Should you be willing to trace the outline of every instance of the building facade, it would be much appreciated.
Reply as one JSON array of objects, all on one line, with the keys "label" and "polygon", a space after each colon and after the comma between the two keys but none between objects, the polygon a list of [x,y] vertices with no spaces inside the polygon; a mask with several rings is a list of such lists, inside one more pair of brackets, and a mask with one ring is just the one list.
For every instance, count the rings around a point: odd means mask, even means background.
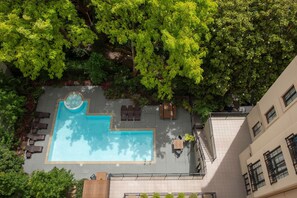
[{"label": "building facade", "polygon": [[247,116],[247,121],[252,143],[239,155],[242,174],[246,188],[247,198],[255,197],[283,198],[297,198],[297,95],[296,91],[297,87],[297,57],[294,59],[283,72]]}]

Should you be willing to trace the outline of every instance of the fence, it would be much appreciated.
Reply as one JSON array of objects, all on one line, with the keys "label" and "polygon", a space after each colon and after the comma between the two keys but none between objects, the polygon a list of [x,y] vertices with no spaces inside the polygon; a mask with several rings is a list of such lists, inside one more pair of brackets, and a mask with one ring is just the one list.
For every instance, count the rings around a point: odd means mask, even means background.
[{"label": "fence", "polygon": [[[187,193],[183,193],[185,198],[187,197],[194,196],[198,198],[217,198],[216,193],[214,192],[207,192],[199,193],[195,193],[185,192]],[[124,196],[124,198],[127,198],[131,197],[136,198],[140,198],[143,193],[125,193]],[[166,197],[167,194],[170,194],[168,193],[156,193],[160,196],[152,196],[155,194],[153,193],[145,193],[149,198],[151,197],[159,197],[161,198]],[[170,193],[172,195],[175,197],[182,193]],[[145,197],[144,195],[143,197]]]},{"label": "fence", "polygon": [[110,180],[201,180],[206,175],[203,173],[111,173],[109,174]]}]

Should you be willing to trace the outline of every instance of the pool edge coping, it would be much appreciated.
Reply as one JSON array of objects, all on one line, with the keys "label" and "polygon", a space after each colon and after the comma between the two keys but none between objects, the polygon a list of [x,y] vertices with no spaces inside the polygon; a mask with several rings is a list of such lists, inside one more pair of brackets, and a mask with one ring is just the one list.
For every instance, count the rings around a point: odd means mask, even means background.
[{"label": "pool edge coping", "polygon": [[51,129],[48,142],[47,149],[45,156],[44,164],[79,164],[80,166],[91,164],[139,164],[150,163],[152,164],[156,163],[156,128],[115,128],[113,122],[114,124],[113,118],[114,120],[114,114],[110,113],[90,113],[89,108],[90,110],[90,107],[91,99],[87,98],[82,101],[87,101],[88,103],[86,114],[87,115],[107,115],[111,116],[110,124],[109,128],[113,131],[134,131],[138,130],[149,131],[153,131],[153,160],[147,161],[135,161],[137,162],[129,161],[48,161],[49,151],[50,153],[50,147],[52,143],[52,137],[53,135],[56,118],[58,111],[57,112],[60,101],[64,101],[65,97],[57,99],[54,111],[54,115],[51,126]]}]

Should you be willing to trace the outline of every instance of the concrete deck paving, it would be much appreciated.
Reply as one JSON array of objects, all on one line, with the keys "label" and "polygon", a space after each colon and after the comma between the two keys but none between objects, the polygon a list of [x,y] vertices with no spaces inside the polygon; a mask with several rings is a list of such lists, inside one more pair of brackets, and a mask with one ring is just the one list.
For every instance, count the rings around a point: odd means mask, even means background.
[{"label": "concrete deck paving", "polygon": [[151,193],[155,192],[164,193],[195,192],[216,192],[216,196],[219,198],[246,198],[246,193],[243,180],[241,173],[239,159],[239,154],[248,146],[251,141],[248,130],[248,126],[244,117],[225,117],[223,118],[212,118],[212,125],[217,157],[212,163],[205,153],[206,161],[206,174],[202,180],[178,180],[172,181],[168,180],[148,181],[111,181],[110,192],[110,198],[122,198],[125,193]]},{"label": "concrete deck paving", "polygon": [[[32,173],[35,169],[48,171],[55,167],[68,169],[72,171],[77,179],[84,178],[89,178],[92,174],[97,172],[120,173],[188,173],[194,171],[191,147],[185,147],[183,152],[178,159],[175,155],[173,154],[171,141],[179,135],[183,135],[191,132],[190,114],[182,109],[177,109],[177,120],[161,120],[159,117],[159,113],[158,106],[146,106],[142,108],[142,112],[141,121],[120,121],[120,111],[121,105],[126,105],[133,104],[132,100],[125,99],[111,100],[107,100],[104,96],[103,92],[100,87],[86,86],[69,86],[64,87],[45,87],[45,93],[40,97],[37,108],[37,111],[43,111],[52,113],[50,119],[42,119],[41,122],[49,124],[48,129],[39,131],[38,134],[46,134],[46,139],[43,141],[35,142],[35,145],[44,147],[43,152],[39,153],[33,154],[31,159],[25,159],[24,170],[28,173]],[[156,128],[156,163],[130,164],[121,164],[117,163],[105,164],[86,164],[82,163],[66,164],[46,164],[46,154],[49,147],[49,138],[53,130],[55,121],[54,119],[56,111],[57,103],[60,99],[64,99],[71,91],[77,91],[81,92],[84,98],[90,100],[89,113],[107,113],[113,115],[113,128]]]},{"label": "concrete deck paving", "polygon": [[[160,120],[158,106],[147,106],[142,109],[142,117],[140,122],[120,121],[120,109],[121,105],[125,105],[132,104],[132,101],[124,99],[116,100],[106,100],[101,89],[97,87],[62,87],[58,88],[50,87],[45,87],[45,94],[40,98],[37,110],[50,112],[55,115],[55,108],[58,99],[63,98],[71,91],[81,91],[85,98],[90,98],[90,112],[97,113],[110,113],[114,115],[114,128],[135,128],[156,127],[157,136],[156,139],[156,154],[157,152],[156,164],[142,164],[138,165],[112,164],[45,164],[46,152],[48,145],[48,141],[54,122],[53,117],[41,121],[49,124],[48,130],[42,130],[38,133],[46,134],[46,140],[41,142],[36,142],[36,145],[44,146],[45,150],[40,154],[33,154],[32,159],[25,160],[24,168],[26,172],[30,173],[36,169],[50,171],[54,166],[69,169],[74,173],[76,178],[88,178],[94,173],[98,172],[121,173],[187,173],[192,172],[193,159],[191,159],[191,152],[187,146],[180,158],[176,158],[172,151],[172,147],[171,143],[172,139],[191,130],[190,115],[182,109],[178,109],[177,114],[177,120]],[[241,174],[238,156],[240,152],[246,148],[251,141],[249,135],[245,118],[213,118],[212,121],[213,132],[217,155],[217,158],[212,162],[208,159],[206,153],[206,176],[201,180],[152,180],[144,181],[136,180],[124,181],[112,180],[110,183],[110,198],[123,198],[124,193],[144,193],[163,192],[167,193],[174,192],[217,192],[217,197],[224,198],[242,198],[246,197],[243,181]]]}]

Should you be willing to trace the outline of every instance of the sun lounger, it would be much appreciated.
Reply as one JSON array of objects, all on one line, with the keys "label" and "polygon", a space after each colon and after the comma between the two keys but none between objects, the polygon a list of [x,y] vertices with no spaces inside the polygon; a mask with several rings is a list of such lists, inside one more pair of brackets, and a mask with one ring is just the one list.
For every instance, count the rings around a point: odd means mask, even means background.
[{"label": "sun lounger", "polygon": [[134,120],[136,121],[140,121],[141,119],[141,108],[139,106],[135,106],[134,109]]},{"label": "sun lounger", "polygon": [[49,124],[41,123],[34,123],[33,121],[32,126],[32,128],[35,129],[47,129],[48,125]]},{"label": "sun lounger", "polygon": [[127,112],[128,110],[128,121],[133,121],[134,115],[134,110],[132,105],[129,105],[128,108]]},{"label": "sun lounger", "polygon": [[41,146],[26,146],[25,150],[28,152],[33,153],[41,153],[43,149],[43,147]]},{"label": "sun lounger", "polygon": [[35,112],[35,117],[38,118],[49,118],[50,117],[50,113],[46,112]]},{"label": "sun lounger", "polygon": [[32,140],[35,141],[41,141],[45,140],[45,135],[43,134],[27,134],[27,137]]},{"label": "sun lounger", "polygon": [[122,105],[121,108],[121,121],[126,121],[128,118],[127,106],[126,105]]}]

